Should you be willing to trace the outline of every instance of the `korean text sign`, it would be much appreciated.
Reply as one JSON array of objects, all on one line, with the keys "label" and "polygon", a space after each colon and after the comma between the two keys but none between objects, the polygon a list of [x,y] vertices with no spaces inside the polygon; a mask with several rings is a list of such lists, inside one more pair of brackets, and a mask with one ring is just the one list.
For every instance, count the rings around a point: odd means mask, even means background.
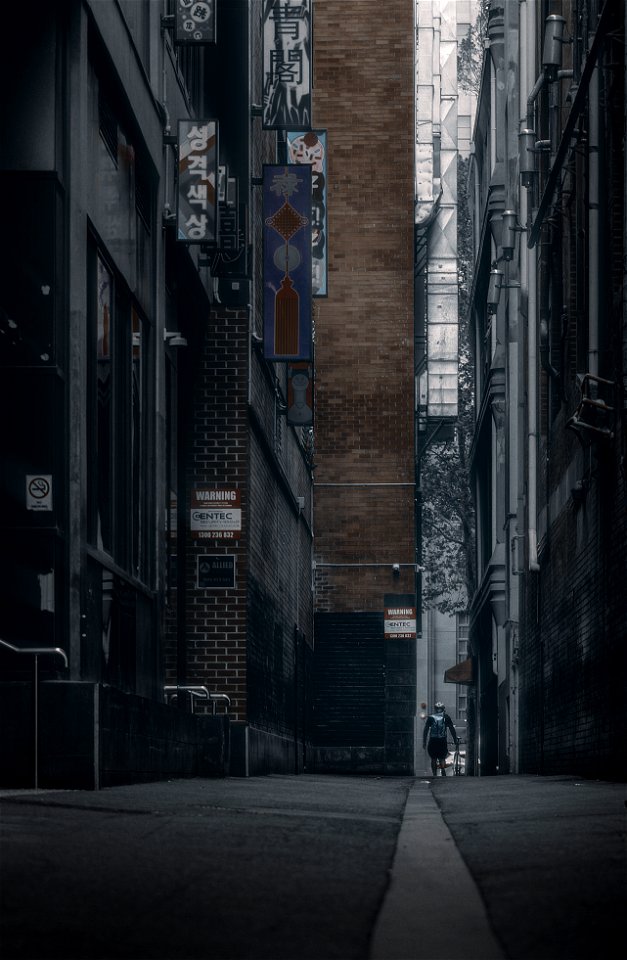
[{"label": "korean text sign", "polygon": [[217,122],[213,120],[197,121],[186,120],[178,122],[178,158],[177,225],[177,240],[189,243],[213,243],[216,239],[217,217],[217,205],[216,198],[218,145]]}]

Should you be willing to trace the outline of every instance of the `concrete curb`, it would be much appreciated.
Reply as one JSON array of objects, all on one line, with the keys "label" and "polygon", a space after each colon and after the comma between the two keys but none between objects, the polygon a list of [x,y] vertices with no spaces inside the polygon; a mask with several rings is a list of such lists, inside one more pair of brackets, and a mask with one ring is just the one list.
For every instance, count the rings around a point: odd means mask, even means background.
[{"label": "concrete curb", "polygon": [[[505,956],[492,931],[482,899],[442,817],[432,793],[430,781],[415,781],[410,789],[398,839],[389,887],[374,930],[369,955],[370,960],[504,960]],[[451,790],[456,785],[451,777]]]}]

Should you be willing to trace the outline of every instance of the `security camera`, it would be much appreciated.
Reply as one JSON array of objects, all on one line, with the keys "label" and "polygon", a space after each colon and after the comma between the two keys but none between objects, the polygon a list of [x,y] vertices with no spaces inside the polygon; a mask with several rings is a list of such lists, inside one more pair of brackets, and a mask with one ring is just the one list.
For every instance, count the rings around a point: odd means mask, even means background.
[{"label": "security camera", "polygon": [[392,566],[393,573],[395,574],[399,574],[400,572],[400,564],[396,563],[395,562]]}]

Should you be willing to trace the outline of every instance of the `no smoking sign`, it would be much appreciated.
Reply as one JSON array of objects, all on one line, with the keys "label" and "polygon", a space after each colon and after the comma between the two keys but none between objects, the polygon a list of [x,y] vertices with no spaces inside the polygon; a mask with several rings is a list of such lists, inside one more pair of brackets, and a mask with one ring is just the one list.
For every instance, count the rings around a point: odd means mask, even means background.
[{"label": "no smoking sign", "polygon": [[52,511],[53,507],[52,496],[52,475],[26,475],[26,509],[32,511]]}]

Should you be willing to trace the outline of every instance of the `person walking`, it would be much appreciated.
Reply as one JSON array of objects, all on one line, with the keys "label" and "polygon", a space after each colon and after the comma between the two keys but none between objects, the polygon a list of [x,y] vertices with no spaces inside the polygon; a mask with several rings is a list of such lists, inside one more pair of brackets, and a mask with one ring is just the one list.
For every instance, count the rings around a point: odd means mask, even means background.
[{"label": "person walking", "polygon": [[445,711],[444,703],[438,701],[435,705],[433,714],[427,717],[423,733],[423,749],[427,748],[430,757],[433,776],[437,776],[437,770],[439,765],[442,776],[446,776],[445,762],[448,754],[447,735],[447,729],[451,732],[455,745],[460,744],[455,727],[450,717]]}]

